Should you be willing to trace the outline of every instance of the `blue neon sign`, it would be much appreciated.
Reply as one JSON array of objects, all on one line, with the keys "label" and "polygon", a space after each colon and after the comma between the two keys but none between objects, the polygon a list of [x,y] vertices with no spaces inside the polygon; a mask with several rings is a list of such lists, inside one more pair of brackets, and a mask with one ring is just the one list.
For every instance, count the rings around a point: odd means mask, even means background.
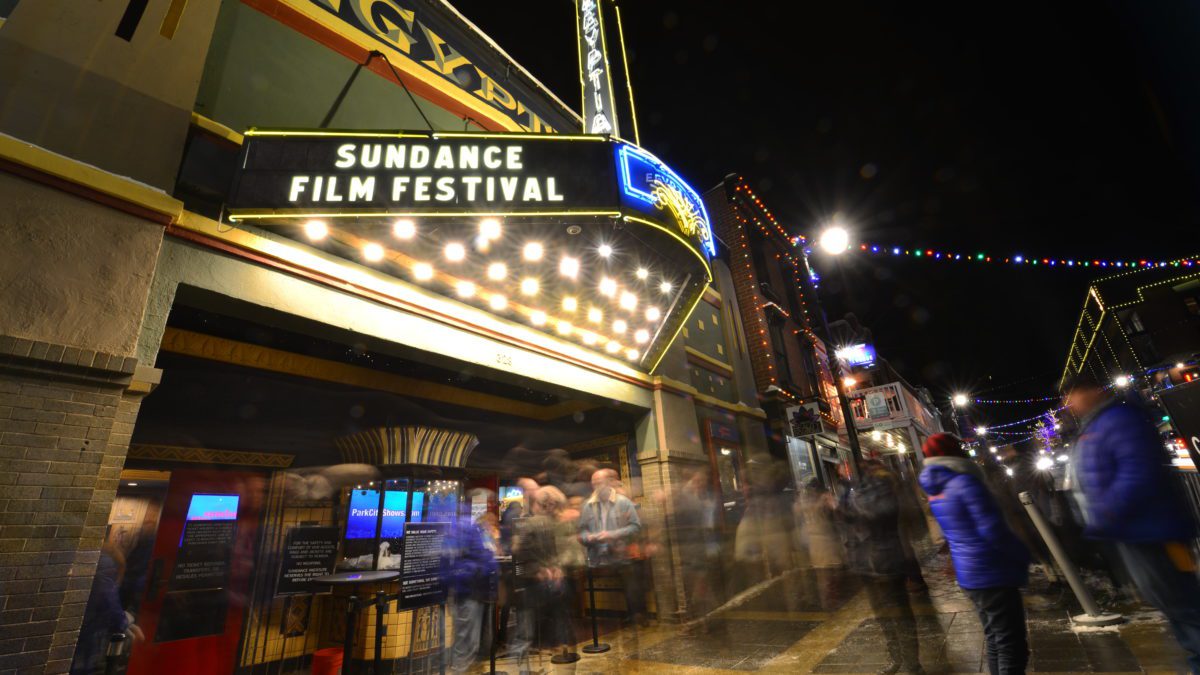
[{"label": "blue neon sign", "polygon": [[716,256],[715,244],[707,211],[699,194],[664,163],[643,149],[625,144],[617,144],[617,159],[619,182],[624,198],[640,209],[653,212],[670,211],[685,236],[699,241],[703,250],[710,256]]}]

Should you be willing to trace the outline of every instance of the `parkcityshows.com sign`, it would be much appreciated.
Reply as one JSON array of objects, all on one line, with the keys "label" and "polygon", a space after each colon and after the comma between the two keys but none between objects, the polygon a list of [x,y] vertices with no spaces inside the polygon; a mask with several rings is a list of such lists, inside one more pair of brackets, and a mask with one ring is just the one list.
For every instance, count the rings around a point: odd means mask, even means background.
[{"label": "parkcityshows.com sign", "polygon": [[249,130],[226,205],[231,220],[277,219],[317,216],[383,217],[404,214],[492,213],[506,215],[607,215],[643,218],[666,227],[706,257],[715,253],[710,224],[700,195],[657,158],[641,148],[604,136],[571,136],[555,134],[515,134],[351,131]]}]

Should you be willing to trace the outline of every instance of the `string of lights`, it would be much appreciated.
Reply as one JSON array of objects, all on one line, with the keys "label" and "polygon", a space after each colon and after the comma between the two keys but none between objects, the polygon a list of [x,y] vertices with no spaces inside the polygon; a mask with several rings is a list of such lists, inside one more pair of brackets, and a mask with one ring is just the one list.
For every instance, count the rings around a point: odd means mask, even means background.
[{"label": "string of lights", "polygon": [[1066,409],[1066,406],[1064,405],[1031,417],[999,425],[984,427],[989,435],[999,429],[1004,429],[1038,421],[1037,420],[1044,418],[1047,413],[1056,413]]},{"label": "string of lights", "polygon": [[1028,404],[1052,401],[1056,401],[1060,399],[1061,395],[1052,395],[1052,396],[1025,398],[1021,399],[985,399],[977,398],[972,400],[976,404],[992,405],[1015,404]]},{"label": "string of lights", "polygon": [[[1161,267],[1200,267],[1200,256],[1189,256],[1167,259],[1104,259],[1073,257],[1042,257],[1017,254],[1002,256],[978,252],[972,254],[928,248],[917,248],[871,243],[861,243],[856,247],[851,247],[846,250],[875,256],[902,257],[934,261],[955,262],[967,262],[1000,265],[1038,267],[1139,269]],[[807,245],[807,241],[800,237],[791,237],[795,245]],[[812,252],[805,248],[806,253]]]}]

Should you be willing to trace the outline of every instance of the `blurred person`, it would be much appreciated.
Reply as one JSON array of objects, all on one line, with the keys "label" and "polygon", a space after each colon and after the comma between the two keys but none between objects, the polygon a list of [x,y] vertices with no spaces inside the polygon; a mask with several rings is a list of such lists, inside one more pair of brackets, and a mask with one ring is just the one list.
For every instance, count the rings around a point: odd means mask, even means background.
[{"label": "blurred person", "polygon": [[453,642],[450,649],[450,670],[455,673],[466,673],[473,667],[479,652],[486,605],[494,599],[498,569],[496,557],[498,551],[493,539],[478,522],[471,519],[471,503],[478,497],[490,498],[490,491],[474,488],[460,506],[459,516],[453,523],[442,552],[442,578],[447,591],[453,627]]},{"label": "blurred person", "polygon": [[1066,380],[1062,389],[1064,404],[1079,421],[1079,435],[1070,467],[1074,474],[1073,487],[1084,518],[1084,536],[1112,542],[1126,570],[1142,597],[1165,615],[1179,644],[1187,653],[1191,671],[1200,674],[1200,584],[1189,543],[1196,535],[1196,526],[1171,472],[1170,462],[1156,429],[1142,410],[1113,396],[1111,391],[1086,374],[1079,374]]},{"label": "blurred person", "polygon": [[1023,600],[1019,588],[1027,584],[1029,556],[1026,548],[1007,526],[1000,505],[989,490],[980,466],[966,455],[957,437],[943,433],[930,436],[921,448],[926,458],[919,482],[929,497],[930,507],[948,543],[958,583],[974,604],[984,630],[989,672],[993,675],[1024,674],[1028,659],[1028,647]]},{"label": "blurred person", "polygon": [[888,675],[901,671],[911,674],[925,673],[920,663],[917,628],[906,585],[909,568],[908,558],[900,534],[900,510],[897,480],[877,459],[862,462],[859,481],[848,490],[843,497],[838,512],[847,525],[846,549],[851,570],[859,576],[866,590],[872,610],[882,629],[890,660],[878,673]]},{"label": "blurred person", "polygon": [[636,538],[643,527],[634,503],[627,497],[619,493],[616,488],[619,482],[616,470],[603,468],[596,471],[591,478],[593,493],[583,505],[579,521],[579,537],[587,552],[587,564],[592,567],[606,567],[614,569],[621,578],[625,596],[628,618],[635,626],[644,605],[644,598],[639,598],[640,581],[637,577],[641,568],[630,559],[629,546]]},{"label": "blurred person", "polygon": [[719,543],[716,532],[716,519],[719,506],[711,490],[711,474],[707,468],[698,468],[688,474],[681,488],[675,491],[673,497],[673,523],[675,530],[688,608],[693,619],[701,619],[703,628],[708,629],[706,615],[718,606],[715,590],[715,575],[719,558]]},{"label": "blurred person", "polygon": [[70,670],[71,675],[89,675],[106,671],[105,656],[113,634],[124,633],[127,639],[137,643],[144,639],[144,635],[120,602],[119,591],[125,571],[125,558],[116,542],[107,539],[102,546],[91,590],[85,608],[75,653]]},{"label": "blurred person", "polygon": [[835,522],[836,505],[832,494],[823,488],[817,478],[813,477],[805,482],[797,498],[797,519],[801,542],[806,554],[808,567],[811,571],[808,582],[816,587],[815,600],[821,609],[831,609],[837,571],[844,566],[842,543]]},{"label": "blurred person", "polygon": [[572,592],[571,572],[584,563],[584,552],[574,522],[566,512],[567,500],[562,491],[552,485],[540,487],[533,502],[533,516],[524,523],[515,544],[515,552],[521,562],[524,572],[533,582],[527,589],[537,622],[541,645],[565,654],[575,642],[570,616]]}]

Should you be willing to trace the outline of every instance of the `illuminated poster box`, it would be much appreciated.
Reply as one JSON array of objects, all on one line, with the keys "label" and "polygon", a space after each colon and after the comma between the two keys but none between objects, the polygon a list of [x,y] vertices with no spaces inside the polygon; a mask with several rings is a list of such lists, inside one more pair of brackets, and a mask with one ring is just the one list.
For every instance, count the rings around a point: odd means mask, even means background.
[{"label": "illuminated poster box", "polygon": [[383,268],[449,296],[598,352],[652,371],[711,280],[710,257],[716,253],[708,216],[698,193],[666,165],[642,148],[605,136],[534,134],[249,130],[226,206],[229,220],[266,227]]}]

